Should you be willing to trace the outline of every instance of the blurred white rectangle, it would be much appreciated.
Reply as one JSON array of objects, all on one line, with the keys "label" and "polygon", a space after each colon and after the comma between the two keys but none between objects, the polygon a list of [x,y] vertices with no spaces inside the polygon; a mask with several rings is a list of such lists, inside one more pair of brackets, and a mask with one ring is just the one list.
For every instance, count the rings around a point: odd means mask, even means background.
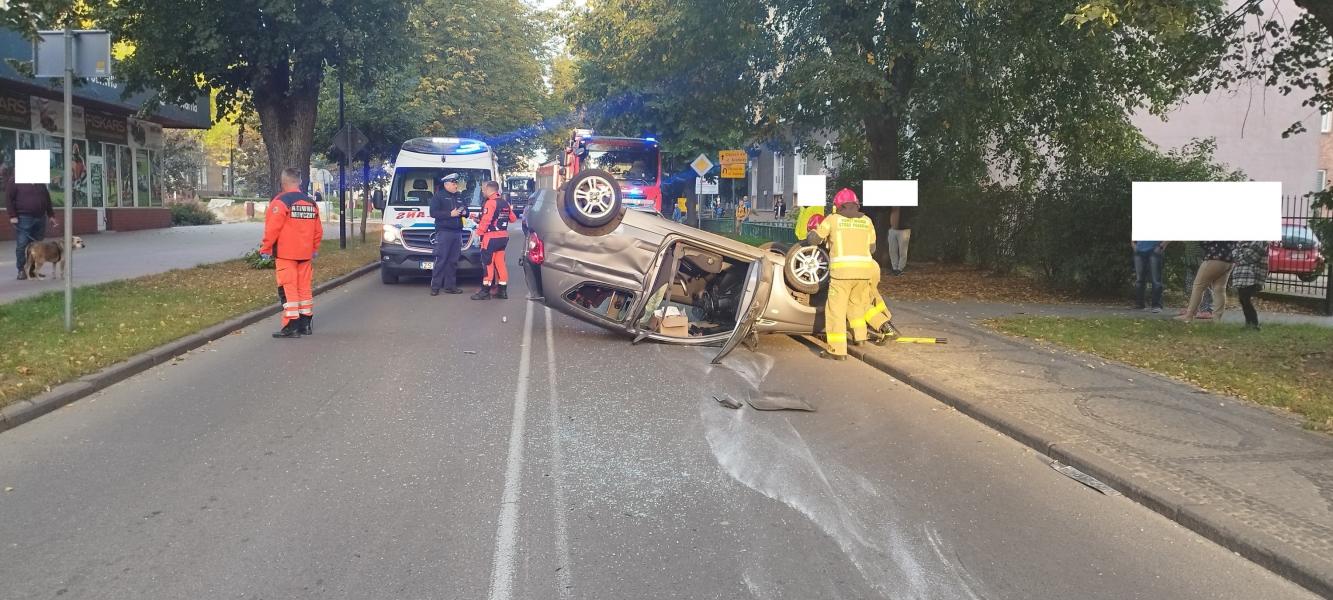
[{"label": "blurred white rectangle", "polygon": [[51,165],[51,153],[49,149],[35,150],[15,150],[15,183],[21,183],[50,184]]},{"label": "blurred white rectangle", "polygon": [[863,186],[862,206],[918,206],[918,182],[914,180],[865,180]]},{"label": "blurred white rectangle", "polygon": [[825,175],[798,175],[796,179],[797,206],[826,206],[827,181]]},{"label": "blurred white rectangle", "polygon": [[1282,182],[1133,182],[1132,187],[1132,239],[1146,241],[1277,241],[1281,239],[1282,204]]}]

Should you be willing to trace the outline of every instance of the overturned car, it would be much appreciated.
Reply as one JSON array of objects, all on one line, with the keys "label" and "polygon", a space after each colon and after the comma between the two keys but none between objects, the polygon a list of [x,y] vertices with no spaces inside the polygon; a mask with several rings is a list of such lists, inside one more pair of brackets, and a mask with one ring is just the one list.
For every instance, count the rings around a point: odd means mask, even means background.
[{"label": "overturned car", "polygon": [[610,173],[593,170],[580,172],[558,190],[544,189],[535,194],[522,221],[526,247],[523,259],[530,289],[552,308],[585,321],[634,336],[636,343],[643,340],[692,345],[721,345],[715,364],[742,342],[753,347],[760,333],[809,334],[823,331],[823,298],[829,273],[828,255],[819,247],[798,245],[788,248],[775,244],[756,247],[663,218],[660,214],[626,210],[617,181]]}]

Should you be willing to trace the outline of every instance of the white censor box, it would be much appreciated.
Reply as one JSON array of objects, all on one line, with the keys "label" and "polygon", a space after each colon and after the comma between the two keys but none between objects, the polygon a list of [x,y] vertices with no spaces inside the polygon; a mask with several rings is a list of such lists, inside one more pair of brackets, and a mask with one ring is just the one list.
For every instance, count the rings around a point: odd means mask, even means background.
[{"label": "white censor box", "polygon": [[825,175],[798,175],[796,179],[797,206],[824,206],[826,202],[827,184]]},{"label": "white censor box", "polygon": [[899,207],[905,206],[912,207],[918,206],[918,182],[914,180],[865,180],[863,184],[862,206]]},{"label": "white censor box", "polygon": [[1282,191],[1280,182],[1133,182],[1132,187],[1132,240],[1157,241],[1279,241],[1282,236]]},{"label": "white censor box", "polygon": [[50,150],[16,150],[15,155],[15,182],[25,184],[38,184],[49,185],[51,172],[51,155]]}]

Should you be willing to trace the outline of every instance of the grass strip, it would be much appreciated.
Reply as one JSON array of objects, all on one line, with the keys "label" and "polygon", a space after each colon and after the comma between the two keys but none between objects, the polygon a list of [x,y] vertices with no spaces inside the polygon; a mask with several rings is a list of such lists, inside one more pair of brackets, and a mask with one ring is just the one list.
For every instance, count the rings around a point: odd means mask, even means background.
[{"label": "grass strip", "polygon": [[[273,270],[256,270],[240,259],[132,279],[78,287],[75,293],[75,331],[66,333],[63,326],[63,292],[54,292],[0,306],[0,407],[44,392],[59,385],[251,311],[277,302]],[[336,243],[325,244],[315,264],[315,284],[321,283],[351,272],[378,259],[378,239],[363,243],[349,238],[347,250],[339,250]]]},{"label": "grass strip", "polygon": [[987,321],[986,324],[1002,332],[1101,356],[1198,385],[1208,390],[1235,396],[1258,404],[1283,408],[1303,416],[1309,429],[1333,432],[1333,328],[1310,325],[1264,325],[1262,331],[1245,330],[1238,324],[1206,323],[1186,324],[1158,319],[1098,318],[1014,317]]}]

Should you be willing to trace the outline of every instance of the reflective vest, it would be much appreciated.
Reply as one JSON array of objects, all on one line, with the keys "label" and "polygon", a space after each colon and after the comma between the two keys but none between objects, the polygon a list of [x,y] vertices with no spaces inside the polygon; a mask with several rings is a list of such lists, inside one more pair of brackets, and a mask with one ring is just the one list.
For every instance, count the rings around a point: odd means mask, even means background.
[{"label": "reflective vest", "polygon": [[869,217],[863,215],[859,217],[851,218],[836,213],[824,219],[815,231],[827,243],[830,259],[830,277],[840,279],[873,279],[879,274],[879,266],[871,255],[871,249],[875,241],[874,225]]},{"label": "reflective vest", "polygon": [[496,195],[486,200],[483,207],[483,213],[480,219],[477,230],[483,240],[498,238],[507,238],[509,225],[517,218],[509,204],[502,196]]},{"label": "reflective vest", "polygon": [[301,191],[288,190],[281,193],[271,201],[265,214],[265,233],[260,249],[261,253],[289,260],[310,260],[318,250],[323,236],[322,224],[319,217],[318,205]]}]

